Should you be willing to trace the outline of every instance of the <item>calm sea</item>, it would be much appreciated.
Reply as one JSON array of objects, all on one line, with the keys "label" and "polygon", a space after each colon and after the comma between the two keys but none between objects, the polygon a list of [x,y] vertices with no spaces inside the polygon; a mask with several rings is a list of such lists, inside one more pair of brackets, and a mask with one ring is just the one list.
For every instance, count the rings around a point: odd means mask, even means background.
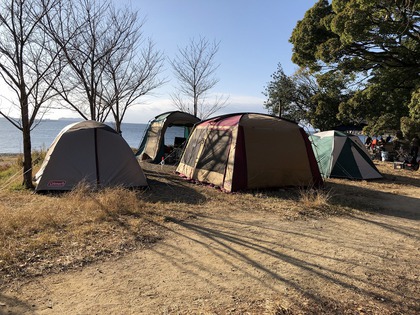
[{"label": "calm sea", "polygon": [[[32,150],[46,150],[51,144],[60,131],[69,124],[76,122],[75,120],[44,120],[37,125],[31,134],[32,144]],[[20,131],[4,118],[0,118],[0,153],[23,153],[22,135]],[[143,137],[147,124],[122,123],[122,135],[131,148],[138,148]],[[183,129],[178,127],[172,127],[167,129],[165,136],[165,144],[173,144],[175,136],[183,137]]]}]

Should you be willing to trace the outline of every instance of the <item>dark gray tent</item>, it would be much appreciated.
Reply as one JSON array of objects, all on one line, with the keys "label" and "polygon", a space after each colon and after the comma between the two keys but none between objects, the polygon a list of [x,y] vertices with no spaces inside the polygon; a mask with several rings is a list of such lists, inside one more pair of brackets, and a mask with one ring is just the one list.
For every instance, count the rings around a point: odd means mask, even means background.
[{"label": "dark gray tent", "polygon": [[47,153],[42,166],[35,176],[36,185],[36,191],[72,190],[82,180],[94,188],[112,186],[118,186],[130,188],[147,186],[146,178],[133,152],[125,140],[113,129],[105,124],[94,121],[85,121],[69,125],[62,130],[53,142]]},{"label": "dark gray tent", "polygon": [[156,116],[149,124],[140,146],[136,154],[140,160],[148,160],[149,162],[156,163],[160,162],[165,153],[165,148],[164,137],[165,133],[169,127],[175,126],[184,128],[184,137],[176,139],[174,145],[179,146],[184,145],[189,136],[191,129],[200,119],[195,116],[185,112],[177,111],[170,111]]}]

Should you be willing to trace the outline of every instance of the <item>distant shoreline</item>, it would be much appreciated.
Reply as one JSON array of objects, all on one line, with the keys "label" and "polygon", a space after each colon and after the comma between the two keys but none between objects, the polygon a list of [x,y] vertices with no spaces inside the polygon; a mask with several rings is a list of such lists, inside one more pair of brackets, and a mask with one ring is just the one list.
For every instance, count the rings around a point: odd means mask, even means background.
[{"label": "distant shoreline", "polygon": [[[31,147],[32,151],[46,151],[50,146],[61,130],[73,122],[62,120],[46,120],[31,131]],[[12,153],[13,154],[23,154],[23,140],[21,131],[11,125],[0,118],[0,133],[2,136],[0,139],[0,155]],[[123,137],[130,146],[138,148],[146,129],[147,125],[143,124],[139,124],[123,123],[122,127],[123,133]],[[170,141],[181,132],[174,128],[175,129],[168,128],[167,136]]]}]

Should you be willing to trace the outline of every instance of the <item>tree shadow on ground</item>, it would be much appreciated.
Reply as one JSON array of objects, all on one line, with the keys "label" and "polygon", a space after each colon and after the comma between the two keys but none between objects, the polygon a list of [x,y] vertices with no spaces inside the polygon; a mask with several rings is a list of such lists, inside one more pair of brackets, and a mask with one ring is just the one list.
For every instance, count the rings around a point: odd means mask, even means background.
[{"label": "tree shadow on ground", "polygon": [[[307,314],[319,313],[352,309],[357,309],[359,303],[370,305],[374,303],[383,304],[386,309],[405,309],[407,314],[414,314],[412,306],[417,302],[415,293],[403,292],[376,280],[385,272],[380,265],[370,265],[349,256],[338,256],[334,253],[340,250],[353,252],[357,249],[351,240],[344,244],[336,239],[325,237],[323,230],[301,229],[279,223],[279,228],[268,232],[267,226],[259,224],[255,225],[245,219],[237,218],[233,220],[211,216],[201,216],[199,221],[180,221],[173,218],[172,222],[180,227],[171,231],[180,237],[188,240],[189,248],[182,247],[183,242],[177,242],[174,248],[155,249],[157,253],[180,269],[182,273],[191,273],[200,281],[212,282],[213,287],[217,287],[226,280],[216,267],[221,264],[229,266],[223,268],[224,272],[237,273],[234,277],[251,279],[255,284],[280,297],[279,286],[289,288],[289,293],[295,291],[294,295],[289,294],[286,298],[295,299],[294,303],[301,306],[306,305],[310,307],[306,311],[313,310]],[[320,292],[309,283],[321,283],[335,287],[341,292],[349,292],[353,297],[358,296],[360,301],[352,300],[355,304],[346,304],[345,300],[335,299]],[[334,248],[329,251],[312,251],[301,245],[310,240],[316,242],[314,249]],[[202,247],[206,257],[196,257],[191,246]],[[171,250],[182,253],[187,264],[170,254]],[[348,271],[365,268],[367,273],[373,277]],[[206,262],[210,259],[219,261],[218,265],[210,265]],[[364,255],[376,256],[376,252],[367,251]],[[352,238],[344,233],[337,238]],[[288,242],[282,240],[292,238],[297,241]],[[389,275],[388,281],[393,281],[394,275]],[[251,235],[246,230],[254,230]],[[242,286],[239,279],[237,286]],[[308,302],[302,303],[302,299]],[[304,310],[300,308],[297,312]]]},{"label": "tree shadow on ground", "polygon": [[35,314],[32,306],[14,297],[12,297],[6,296],[1,293],[0,294],[0,315],[8,315]]}]

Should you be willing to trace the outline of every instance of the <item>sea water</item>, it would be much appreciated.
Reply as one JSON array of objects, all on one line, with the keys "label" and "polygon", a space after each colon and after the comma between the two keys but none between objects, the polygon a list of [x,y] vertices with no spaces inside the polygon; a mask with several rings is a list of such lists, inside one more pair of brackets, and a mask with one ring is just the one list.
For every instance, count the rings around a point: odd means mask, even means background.
[{"label": "sea water", "polygon": [[[44,120],[38,123],[31,133],[32,150],[47,150],[61,130],[68,125],[81,120],[75,120],[62,119],[58,120]],[[12,153],[14,154],[23,152],[22,132],[8,121],[4,118],[0,118],[0,154],[5,153]],[[121,127],[123,137],[131,148],[138,148],[144,136],[147,124],[123,123]],[[165,133],[165,144],[170,145],[174,143],[175,137],[184,137],[183,128],[179,127],[170,127]],[[112,123],[108,124],[112,127]]]}]

